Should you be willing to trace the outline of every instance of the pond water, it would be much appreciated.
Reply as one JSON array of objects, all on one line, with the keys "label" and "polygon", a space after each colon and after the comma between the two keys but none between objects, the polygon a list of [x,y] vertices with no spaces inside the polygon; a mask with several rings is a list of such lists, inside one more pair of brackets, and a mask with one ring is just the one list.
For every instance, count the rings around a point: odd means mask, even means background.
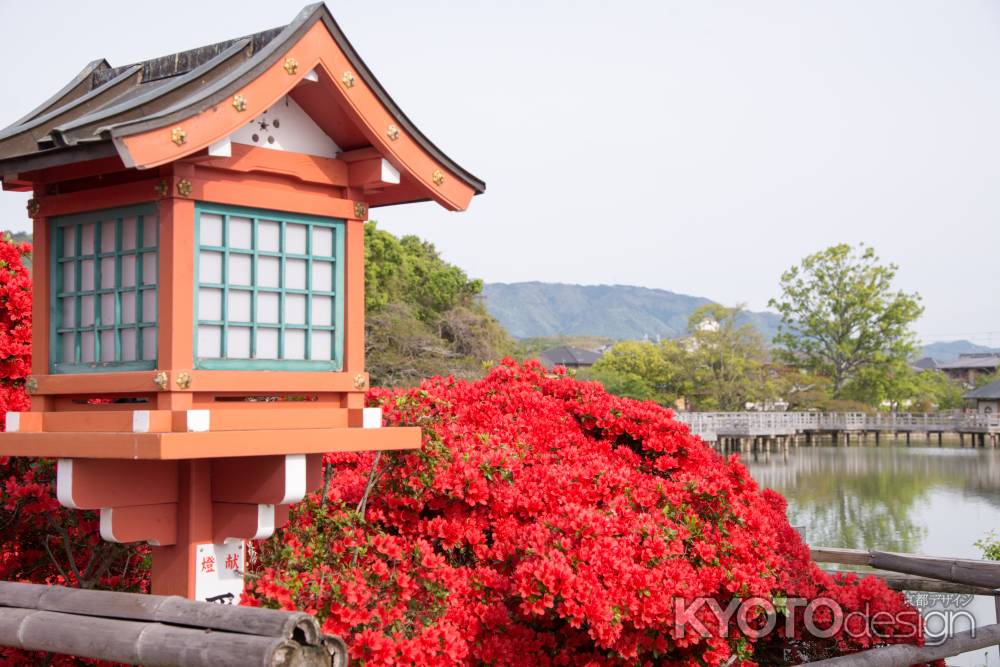
[{"label": "pond water", "polygon": [[[788,515],[793,525],[805,527],[806,540],[812,545],[907,552],[935,556],[981,558],[981,551],[973,544],[993,530],[1000,532],[1000,450],[928,446],[883,445],[842,447],[824,446],[790,448],[787,452],[743,453],[742,457],[756,481],[783,494],[789,501]],[[949,659],[947,664],[965,667],[1000,667],[1000,655],[995,648]],[[978,596],[964,607],[981,626],[997,622],[993,599]],[[969,626],[959,621],[958,631]]]}]

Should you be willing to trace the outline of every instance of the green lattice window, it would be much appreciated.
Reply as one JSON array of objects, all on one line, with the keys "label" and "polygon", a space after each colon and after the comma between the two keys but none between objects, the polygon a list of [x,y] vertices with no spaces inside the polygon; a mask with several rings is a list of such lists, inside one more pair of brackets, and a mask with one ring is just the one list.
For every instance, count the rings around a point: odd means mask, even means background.
[{"label": "green lattice window", "polygon": [[51,368],[53,373],[75,373],[155,368],[157,348],[158,218],[153,204],[136,207],[54,218],[52,240],[52,286],[53,302],[50,344]]},{"label": "green lattice window", "polygon": [[282,213],[197,204],[197,254],[195,354],[197,367],[209,369],[340,370],[342,362],[344,222],[339,220]]}]

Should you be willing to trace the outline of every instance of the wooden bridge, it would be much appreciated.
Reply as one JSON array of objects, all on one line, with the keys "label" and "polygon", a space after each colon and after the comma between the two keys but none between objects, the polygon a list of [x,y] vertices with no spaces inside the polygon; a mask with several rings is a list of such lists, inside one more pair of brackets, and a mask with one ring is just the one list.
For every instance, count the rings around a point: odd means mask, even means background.
[{"label": "wooden bridge", "polygon": [[816,437],[831,437],[835,444],[867,443],[871,437],[877,446],[884,436],[903,437],[908,445],[914,435],[923,435],[928,443],[935,437],[938,445],[943,444],[943,434],[957,434],[961,445],[996,447],[1000,444],[1000,417],[978,413],[887,413],[761,412],[679,412],[676,417],[688,426],[695,435],[724,449],[739,449],[785,447],[803,442],[811,445]]}]

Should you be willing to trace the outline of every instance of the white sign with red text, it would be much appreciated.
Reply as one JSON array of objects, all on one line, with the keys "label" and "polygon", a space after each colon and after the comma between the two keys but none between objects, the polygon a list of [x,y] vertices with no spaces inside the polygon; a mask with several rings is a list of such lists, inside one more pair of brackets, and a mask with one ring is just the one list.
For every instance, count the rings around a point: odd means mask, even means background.
[{"label": "white sign with red text", "polygon": [[196,545],[195,578],[195,600],[221,604],[238,605],[244,586],[243,572],[245,571],[245,543],[241,541],[227,544],[200,544]]}]

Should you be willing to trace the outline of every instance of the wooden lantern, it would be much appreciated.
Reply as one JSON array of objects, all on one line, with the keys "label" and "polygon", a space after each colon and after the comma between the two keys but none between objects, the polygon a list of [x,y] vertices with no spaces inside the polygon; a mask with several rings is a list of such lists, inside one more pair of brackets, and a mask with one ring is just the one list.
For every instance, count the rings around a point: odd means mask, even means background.
[{"label": "wooden lantern", "polygon": [[8,432],[0,436],[0,455],[58,458],[58,498],[67,507],[100,511],[103,539],[153,544],[153,591],[201,599],[232,600],[242,588],[243,540],[265,538],[287,518],[287,507],[320,487],[322,452],[418,448],[417,428],[381,429],[380,411],[364,408],[364,224],[370,207],[433,200],[450,210],[464,210],[485,185],[438,150],[400,110],[358,56],[323,4],[307,7],[286,27],[120,68],[96,60],[46,102],[0,134],[0,172],[5,190],[34,192],[28,208],[34,222],[34,322],[30,412],[8,414]]}]

